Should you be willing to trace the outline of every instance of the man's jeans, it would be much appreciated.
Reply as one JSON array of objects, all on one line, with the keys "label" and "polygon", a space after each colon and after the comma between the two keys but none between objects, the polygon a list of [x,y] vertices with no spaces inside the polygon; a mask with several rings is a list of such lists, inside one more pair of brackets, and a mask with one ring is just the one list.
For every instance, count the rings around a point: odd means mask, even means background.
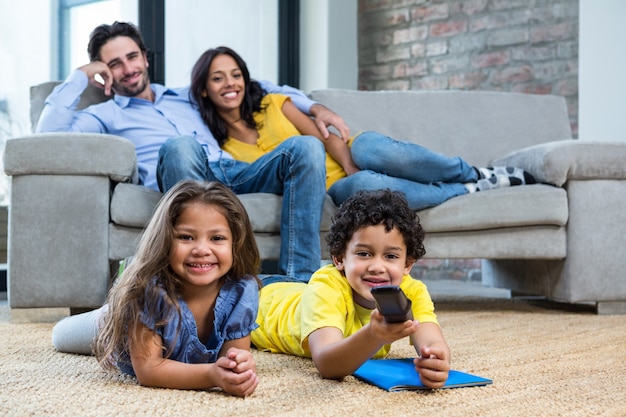
[{"label": "man's jeans", "polygon": [[298,136],[286,140],[273,151],[261,157],[251,164],[226,158],[222,158],[215,162],[208,162],[206,152],[196,140],[190,137],[178,137],[167,140],[160,149],[157,170],[157,180],[161,190],[166,191],[180,180],[189,179],[218,181],[228,186],[237,194],[261,192],[283,195],[281,218],[281,245],[278,269],[279,274],[295,277],[299,280],[308,282],[313,272],[319,269],[321,260],[320,231],[322,209],[326,192],[325,187],[325,151],[322,143],[316,138],[309,136]]},{"label": "man's jeans", "polygon": [[476,171],[465,161],[459,157],[448,157],[416,144],[396,140],[375,132],[364,132],[357,136],[352,143],[351,151],[354,162],[362,170],[352,175],[341,179],[331,186],[328,192],[336,204],[340,204],[353,194],[360,190],[389,189],[405,193],[411,209],[418,210],[437,205],[453,197],[468,193],[463,183],[474,182],[478,179]]}]

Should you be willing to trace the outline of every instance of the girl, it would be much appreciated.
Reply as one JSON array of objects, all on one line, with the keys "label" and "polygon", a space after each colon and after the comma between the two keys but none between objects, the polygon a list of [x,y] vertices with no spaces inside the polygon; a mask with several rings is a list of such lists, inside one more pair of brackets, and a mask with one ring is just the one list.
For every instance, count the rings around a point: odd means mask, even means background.
[{"label": "girl", "polygon": [[94,352],[100,364],[107,370],[120,370],[124,373],[136,376],[141,385],[183,389],[206,389],[217,387],[232,395],[247,396],[253,393],[258,383],[254,360],[250,350],[250,333],[256,326],[259,283],[256,276],[259,265],[259,254],[246,211],[234,193],[221,183],[189,181],[178,182],[160,201],[143,235],[135,256],[111,289],[105,306],[96,311],[66,318],[57,324],[53,331],[53,343],[59,351],[84,353],[91,340],[89,336],[97,328]]},{"label": "girl", "polygon": [[226,47],[219,47],[205,52],[194,65],[190,93],[197,104],[201,115],[222,148],[227,151],[236,159],[251,162],[273,149],[289,137],[304,135],[315,136],[323,142],[326,148],[327,191],[337,205],[359,190],[370,190],[388,188],[402,192],[406,195],[412,210],[418,210],[437,205],[453,197],[466,193],[534,182],[532,176],[518,168],[508,167],[478,168],[470,165],[460,157],[450,158],[415,144],[395,140],[375,132],[364,132],[351,139],[348,144],[332,133],[326,140],[322,137],[313,121],[293,105],[288,97],[277,94],[266,94],[255,80],[251,80],[246,64],[237,53]]}]

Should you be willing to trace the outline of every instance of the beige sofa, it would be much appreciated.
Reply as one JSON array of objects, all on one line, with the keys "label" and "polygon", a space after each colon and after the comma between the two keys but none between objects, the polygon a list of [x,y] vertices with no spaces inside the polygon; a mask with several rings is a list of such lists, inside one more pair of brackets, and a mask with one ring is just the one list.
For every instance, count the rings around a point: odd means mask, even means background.
[{"label": "beige sofa", "polygon": [[[389,91],[371,92],[340,90],[313,91],[312,97],[342,115],[354,133],[373,129],[396,138],[415,142],[449,155],[460,155],[478,167],[490,164],[521,166],[535,175],[543,184],[496,190],[457,197],[419,213],[426,233],[426,258],[483,258],[483,283],[570,303],[596,303],[599,313],[626,313],[626,259],[622,245],[626,226],[626,143],[586,142],[572,139],[565,100],[558,96],[489,92],[439,91]],[[12,176],[9,243],[9,301],[11,308],[63,307],[84,308],[99,306],[103,302],[118,260],[133,254],[143,228],[161,194],[133,183],[137,167],[133,145],[125,139],[109,135],[55,133],[34,135],[8,140],[3,161],[6,173]],[[280,196],[265,194],[240,195],[250,215],[263,259],[277,259],[279,243]],[[55,82],[32,87],[32,122],[37,120],[44,100]],[[324,236],[336,206],[327,198],[320,234]],[[103,99],[89,90],[80,106]]]}]

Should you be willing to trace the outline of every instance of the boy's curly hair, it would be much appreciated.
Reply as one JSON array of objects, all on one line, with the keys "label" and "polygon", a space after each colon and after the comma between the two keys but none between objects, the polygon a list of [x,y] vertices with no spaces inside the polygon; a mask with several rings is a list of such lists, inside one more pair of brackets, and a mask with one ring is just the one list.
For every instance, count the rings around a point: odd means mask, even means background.
[{"label": "boy's curly hair", "polygon": [[326,238],[330,253],[334,257],[340,257],[344,255],[347,246],[354,233],[360,229],[369,226],[384,225],[386,232],[396,228],[402,235],[407,249],[407,257],[414,260],[421,258],[426,253],[423,243],[425,234],[420,224],[418,215],[410,208],[404,195],[400,192],[388,190],[364,191],[358,192],[343,202],[333,217],[329,232]]}]

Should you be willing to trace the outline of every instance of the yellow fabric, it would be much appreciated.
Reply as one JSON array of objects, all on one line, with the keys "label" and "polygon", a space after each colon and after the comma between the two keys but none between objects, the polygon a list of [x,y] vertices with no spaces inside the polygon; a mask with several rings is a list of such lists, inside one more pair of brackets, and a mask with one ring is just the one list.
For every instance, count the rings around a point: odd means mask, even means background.
[{"label": "yellow fabric", "polygon": [[[288,138],[301,135],[297,128],[284,116],[282,109],[284,102],[291,99],[287,96],[276,94],[268,94],[262,99],[261,106],[261,111],[253,113],[254,119],[257,124],[259,137],[255,145],[242,142],[232,137],[227,138],[222,148],[232,155],[234,159],[250,163],[253,162],[263,155],[272,151],[281,143]],[[327,152],[326,157],[326,190],[336,181],[346,176],[345,172],[339,163],[337,163]]]},{"label": "yellow fabric", "polygon": [[[352,290],[347,280],[334,265],[326,265],[318,270],[312,277],[308,284],[300,283],[275,283],[261,289],[257,322],[260,326],[251,333],[252,343],[260,350],[306,357],[312,357],[306,340],[312,332],[323,327],[337,327],[347,337],[355,333],[369,322],[371,311],[354,303]],[[432,322],[438,324],[434,310],[434,306],[426,287],[421,281],[413,279],[410,275],[404,275],[400,286],[412,303],[412,310],[415,319],[421,322]],[[376,353],[373,358],[380,358],[387,355],[391,345],[386,345]]]}]

